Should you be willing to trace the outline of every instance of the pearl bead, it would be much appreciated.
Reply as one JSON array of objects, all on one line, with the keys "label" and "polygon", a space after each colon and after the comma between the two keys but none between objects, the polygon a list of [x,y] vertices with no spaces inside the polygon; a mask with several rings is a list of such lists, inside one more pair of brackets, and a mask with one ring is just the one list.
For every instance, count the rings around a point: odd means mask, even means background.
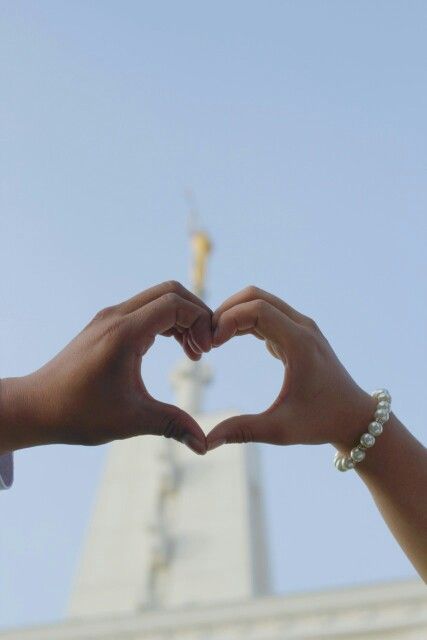
[{"label": "pearl bead", "polygon": [[376,391],[371,395],[379,401],[384,401],[391,402],[391,396],[387,389],[381,389]]},{"label": "pearl bead", "polygon": [[351,451],[351,457],[353,461],[357,463],[362,461],[365,457],[365,451],[358,447],[354,447]]},{"label": "pearl bead", "polygon": [[377,422],[378,421],[384,423],[388,421],[389,417],[389,412],[384,409],[377,409],[375,412],[374,416]]},{"label": "pearl bead", "polygon": [[389,412],[391,407],[390,403],[386,401],[380,401],[377,406],[377,410],[381,409],[386,411]]},{"label": "pearl bead", "polygon": [[346,470],[350,470],[354,468],[355,464],[351,457],[347,457],[349,458],[345,458],[344,465]]},{"label": "pearl bead", "polygon": [[339,471],[343,472],[347,471],[345,464],[346,462],[345,458],[341,458],[339,461],[338,467],[337,467]]},{"label": "pearl bead", "polygon": [[374,421],[369,424],[368,429],[369,432],[372,436],[377,437],[382,434],[383,430],[383,427],[381,423]]},{"label": "pearl bead", "polygon": [[343,471],[343,464],[345,459],[339,454],[336,454],[334,462],[335,466],[339,471]]},{"label": "pearl bead", "polygon": [[361,436],[360,441],[360,443],[363,447],[368,448],[372,447],[375,443],[375,437],[370,433],[365,433]]}]

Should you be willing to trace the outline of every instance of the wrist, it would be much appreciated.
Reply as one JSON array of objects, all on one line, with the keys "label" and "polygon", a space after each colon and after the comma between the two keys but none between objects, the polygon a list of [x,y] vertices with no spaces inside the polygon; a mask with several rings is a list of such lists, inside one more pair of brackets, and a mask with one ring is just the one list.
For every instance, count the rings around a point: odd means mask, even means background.
[{"label": "wrist", "polygon": [[335,435],[330,443],[341,453],[348,453],[358,442],[362,433],[366,432],[369,424],[373,419],[377,403],[374,397],[361,390],[345,407],[340,418],[340,423]]},{"label": "wrist", "polygon": [[22,377],[0,379],[0,453],[48,443],[48,435],[44,423],[41,410],[36,401],[37,397],[31,375]]}]

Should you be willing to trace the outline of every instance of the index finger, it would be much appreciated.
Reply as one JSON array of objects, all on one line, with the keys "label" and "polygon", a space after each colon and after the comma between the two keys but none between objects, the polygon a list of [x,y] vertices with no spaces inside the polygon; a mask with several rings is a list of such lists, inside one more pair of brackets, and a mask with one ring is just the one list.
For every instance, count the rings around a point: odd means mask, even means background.
[{"label": "index finger", "polygon": [[220,315],[229,309],[237,305],[254,300],[263,300],[275,307],[281,312],[289,317],[290,319],[299,324],[307,324],[308,318],[299,312],[284,301],[276,296],[255,286],[249,286],[225,300],[214,313],[213,320],[213,324],[215,325]]},{"label": "index finger", "polygon": [[199,298],[187,289],[179,282],[174,280],[170,280],[149,288],[137,294],[124,302],[120,303],[119,307],[122,312],[129,314],[144,306],[166,294],[175,294],[191,302],[204,308],[205,310],[210,312],[209,307]]},{"label": "index finger", "polygon": [[175,327],[190,330],[194,339],[203,351],[209,351],[212,345],[212,336],[211,313],[203,307],[173,293],[167,293],[133,312],[129,317],[130,322],[137,337],[147,336],[153,339],[156,335],[164,333]]},{"label": "index finger", "polygon": [[256,300],[236,305],[223,312],[218,318],[213,340],[214,346],[220,346],[241,332],[246,332],[256,333],[265,339],[273,342],[280,346],[288,353],[294,351],[298,342],[298,325],[286,315],[282,313],[274,306],[264,300]]}]

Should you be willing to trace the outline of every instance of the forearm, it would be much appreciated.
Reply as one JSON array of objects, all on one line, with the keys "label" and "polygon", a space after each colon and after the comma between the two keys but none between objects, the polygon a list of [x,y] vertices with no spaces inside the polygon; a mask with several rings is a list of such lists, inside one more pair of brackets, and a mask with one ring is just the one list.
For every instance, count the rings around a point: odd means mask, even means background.
[{"label": "forearm", "polygon": [[[396,539],[423,579],[427,581],[427,450],[404,426],[392,413],[389,420],[384,426],[384,430],[374,447],[368,450],[366,457],[360,464],[356,465],[356,471],[367,486],[385,521]],[[350,447],[354,445],[354,440]]]},{"label": "forearm", "polygon": [[0,379],[0,454],[10,451],[46,443],[49,439],[39,408],[39,404],[35,400],[35,391],[29,377]]}]

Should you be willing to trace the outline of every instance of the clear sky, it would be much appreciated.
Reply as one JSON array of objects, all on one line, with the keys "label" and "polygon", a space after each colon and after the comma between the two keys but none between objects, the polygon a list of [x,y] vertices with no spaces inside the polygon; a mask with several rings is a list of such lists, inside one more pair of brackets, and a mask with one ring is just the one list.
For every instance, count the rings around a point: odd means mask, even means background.
[{"label": "clear sky", "polygon": [[[0,376],[29,373],[51,357],[99,310],[155,283],[172,278],[188,281],[185,189],[191,185],[215,245],[210,271],[208,302],[213,306],[247,284],[256,284],[274,292],[316,319],[357,381],[368,390],[384,385],[392,391],[395,412],[425,441],[426,330],[427,80],[426,2],[402,1],[247,2],[29,1],[0,2],[0,124],[1,200],[0,223]],[[332,465],[331,447],[262,448],[269,531],[276,591],[288,592],[411,576],[415,573],[387,530],[356,474],[338,474]],[[59,619],[63,615],[106,450],[56,446],[18,452],[14,490],[0,496],[0,626]],[[241,337],[208,357],[217,375],[207,399],[206,409],[234,407],[253,412],[268,405],[281,384],[281,368],[257,341]],[[177,345],[159,339],[146,364],[146,383],[159,398],[172,400],[167,374],[181,356]]]}]

